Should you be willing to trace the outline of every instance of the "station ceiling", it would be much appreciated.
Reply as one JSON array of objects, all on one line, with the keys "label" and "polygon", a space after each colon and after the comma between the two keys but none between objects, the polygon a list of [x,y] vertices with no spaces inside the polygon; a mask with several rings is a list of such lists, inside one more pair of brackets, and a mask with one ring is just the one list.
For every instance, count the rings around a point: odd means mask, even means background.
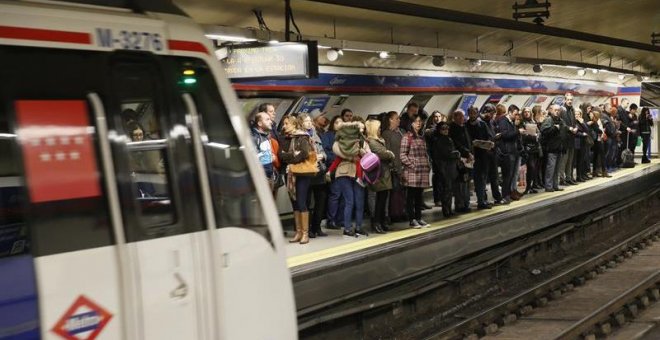
[{"label": "station ceiling", "polygon": [[[454,50],[502,55],[513,46],[512,56],[534,58],[538,57],[546,59],[562,59],[602,65],[610,66],[638,71],[658,71],[660,67],[660,53],[656,52],[587,42],[558,37],[437,20],[327,4],[305,0],[291,0],[294,18],[302,34],[309,36],[328,37],[347,40],[445,48]],[[636,0],[632,1],[610,0],[551,0],[550,17],[544,22],[548,26],[567,29],[650,44],[652,32],[660,32],[660,7],[657,0]],[[260,9],[270,30],[284,32],[284,0],[173,0],[198,23],[235,27],[259,27],[252,9]],[[406,0],[401,2],[436,7],[512,20],[512,0]]]}]

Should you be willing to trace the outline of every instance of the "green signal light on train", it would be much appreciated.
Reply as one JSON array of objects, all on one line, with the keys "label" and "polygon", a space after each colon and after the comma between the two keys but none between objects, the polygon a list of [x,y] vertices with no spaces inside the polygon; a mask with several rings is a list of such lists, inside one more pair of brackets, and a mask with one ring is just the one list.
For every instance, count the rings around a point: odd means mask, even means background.
[{"label": "green signal light on train", "polygon": [[191,85],[196,83],[198,81],[194,78],[187,77],[183,79],[184,84]]}]

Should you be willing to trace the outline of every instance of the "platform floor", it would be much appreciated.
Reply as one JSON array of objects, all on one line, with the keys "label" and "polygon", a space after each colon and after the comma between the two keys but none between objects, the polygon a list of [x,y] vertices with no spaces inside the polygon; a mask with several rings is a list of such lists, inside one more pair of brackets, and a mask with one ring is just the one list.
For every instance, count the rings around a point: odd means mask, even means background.
[{"label": "platform floor", "polygon": [[[560,192],[546,193],[542,191],[536,194],[525,195],[521,200],[515,201],[508,205],[496,206],[492,209],[476,210],[476,199],[473,194],[471,201],[473,209],[471,213],[457,215],[448,219],[441,216],[441,208],[437,207],[423,212],[423,219],[432,225],[428,228],[418,229],[410,229],[407,222],[396,223],[392,225],[393,230],[385,234],[379,234],[371,233],[367,236],[353,237],[343,236],[341,230],[334,230],[324,229],[330,236],[311,239],[308,244],[302,245],[295,243],[286,245],[287,262],[290,268],[369,248],[374,247],[398,240],[426,233],[431,231],[482,218],[527,205],[533,204],[551,197],[556,197],[603,184],[611,180],[622,177],[660,163],[659,159],[655,159],[649,164],[638,164],[635,168],[627,169],[622,169],[613,173],[611,178],[597,178],[577,185],[562,187],[566,190]],[[369,221],[365,219],[364,228],[368,231]],[[492,199],[489,191],[488,197]]]}]

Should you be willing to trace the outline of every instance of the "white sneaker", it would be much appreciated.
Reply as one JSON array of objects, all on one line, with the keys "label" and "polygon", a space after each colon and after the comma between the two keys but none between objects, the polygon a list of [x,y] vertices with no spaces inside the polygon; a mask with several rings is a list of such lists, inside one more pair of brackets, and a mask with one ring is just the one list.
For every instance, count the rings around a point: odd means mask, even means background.
[{"label": "white sneaker", "polygon": [[414,219],[410,221],[409,226],[415,229],[421,229],[422,227],[422,225],[416,220]]}]

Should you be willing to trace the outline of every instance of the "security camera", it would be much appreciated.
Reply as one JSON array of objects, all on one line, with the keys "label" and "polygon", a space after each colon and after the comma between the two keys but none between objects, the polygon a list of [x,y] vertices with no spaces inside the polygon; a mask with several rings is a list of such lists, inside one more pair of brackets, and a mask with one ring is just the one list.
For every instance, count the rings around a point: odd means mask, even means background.
[{"label": "security camera", "polygon": [[534,64],[536,65],[533,65],[533,71],[537,73],[543,72],[542,71],[543,69],[542,65],[538,64]]},{"label": "security camera", "polygon": [[446,61],[444,56],[433,56],[432,59],[432,64],[437,67],[442,67],[444,66]]}]

